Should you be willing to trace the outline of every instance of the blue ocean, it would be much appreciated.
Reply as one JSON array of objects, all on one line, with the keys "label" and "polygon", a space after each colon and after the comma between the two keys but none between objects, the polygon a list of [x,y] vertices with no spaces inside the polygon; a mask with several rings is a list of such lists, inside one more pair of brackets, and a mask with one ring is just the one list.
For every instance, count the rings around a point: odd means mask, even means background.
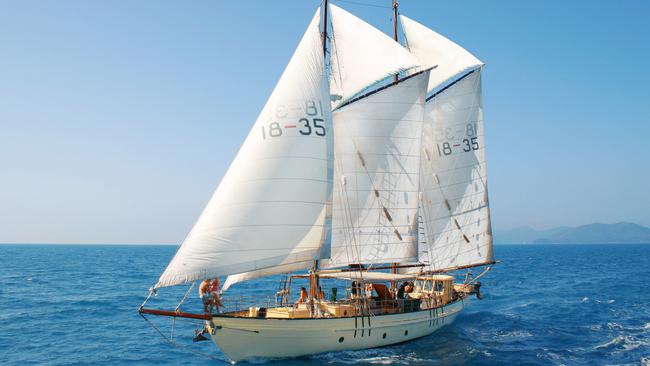
[{"label": "blue ocean", "polygon": [[[650,245],[510,245],[495,247],[495,256],[502,262],[482,279],[484,300],[472,301],[455,323],[427,337],[394,346],[368,350],[324,354],[288,360],[256,360],[255,364],[266,363],[280,365],[357,365],[376,364],[415,365],[611,365],[615,364],[650,365]],[[173,324],[176,346],[172,346],[153,328],[138,315],[137,310],[152,285],[173,255],[176,247],[168,246],[0,245],[0,365],[42,364],[47,365],[165,365],[186,364],[221,365],[227,360],[211,342],[192,343],[191,339],[197,323],[159,318],[153,320],[166,337],[170,337]],[[278,287],[277,277],[240,284],[233,290],[271,296]],[[163,300],[162,290],[154,301],[159,306],[173,308],[184,292],[184,287],[164,293],[175,301]],[[188,310],[197,310],[199,301],[193,290],[185,304]]]}]

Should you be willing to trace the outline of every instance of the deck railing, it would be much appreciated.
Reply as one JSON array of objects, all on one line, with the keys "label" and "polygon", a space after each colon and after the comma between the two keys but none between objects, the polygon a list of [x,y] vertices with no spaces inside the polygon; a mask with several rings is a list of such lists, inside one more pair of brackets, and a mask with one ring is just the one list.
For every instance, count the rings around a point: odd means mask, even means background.
[{"label": "deck railing", "polygon": [[319,300],[303,303],[283,302],[273,298],[262,298],[254,296],[226,296],[221,299],[223,306],[219,308],[219,313],[245,317],[271,317],[294,318],[329,317],[361,316],[363,315],[370,316],[388,313],[396,313],[409,312],[438,307],[444,305],[438,298],[433,296],[416,299],[391,299],[369,298],[350,298],[334,301]]}]

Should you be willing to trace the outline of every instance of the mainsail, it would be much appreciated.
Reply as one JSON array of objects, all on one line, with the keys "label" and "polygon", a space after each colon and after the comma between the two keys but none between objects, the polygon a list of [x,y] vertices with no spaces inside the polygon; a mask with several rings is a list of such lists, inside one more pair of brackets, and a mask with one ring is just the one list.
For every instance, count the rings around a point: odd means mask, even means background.
[{"label": "mainsail", "polygon": [[367,96],[362,97],[334,111],[334,162],[331,257],[326,266],[332,267],[360,263],[367,264],[409,261],[417,259],[417,246],[416,237],[421,140],[424,106],[429,69],[411,76]]},{"label": "mainsail", "polygon": [[312,260],[320,257],[321,249],[328,236],[328,207],[331,194],[331,182],[328,176],[331,162],[331,115],[328,89],[319,30],[320,8],[314,16],[298,47],[241,148],[203,212],[161,277],[155,287],[169,286],[210,277],[246,272],[278,266],[298,269],[307,267]]},{"label": "mainsail", "polygon": [[421,198],[420,208],[422,236],[419,240],[419,260],[434,270],[449,269],[489,263],[493,262],[492,241],[487,184],[481,88],[481,62],[459,46],[429,29],[403,16],[401,20],[409,49],[425,64],[435,63],[439,66],[431,72],[427,93],[434,93],[427,98],[423,128],[420,179]]}]

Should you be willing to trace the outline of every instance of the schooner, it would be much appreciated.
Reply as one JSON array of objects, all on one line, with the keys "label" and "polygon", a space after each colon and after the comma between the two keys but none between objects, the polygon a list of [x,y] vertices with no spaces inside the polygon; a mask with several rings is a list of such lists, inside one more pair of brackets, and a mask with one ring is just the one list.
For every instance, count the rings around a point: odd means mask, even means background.
[{"label": "schooner", "polygon": [[[494,264],[487,184],[481,86],[482,62],[457,44],[412,19],[399,15],[406,46],[397,42],[397,2],[393,1],[394,33],[392,38],[347,11],[326,2],[316,11],[287,67],[211,199],[147,298],[161,288],[192,283],[208,278],[227,276],[222,292],[242,281],[281,274],[290,274],[271,307],[252,304],[224,312],[189,313],[179,310],[162,310],[140,306],[139,313],[205,320],[205,329],[215,343],[233,362],[260,357],[290,357],[334,351],[384,346],[425,336],[452,322],[464,307],[470,294],[480,295],[478,279]],[[308,298],[295,304],[291,300],[291,281],[309,280]],[[329,281],[348,281],[347,294],[324,296],[320,289]],[[456,284],[453,271],[486,265],[478,277],[468,273]],[[406,294],[398,284],[411,283]]]}]

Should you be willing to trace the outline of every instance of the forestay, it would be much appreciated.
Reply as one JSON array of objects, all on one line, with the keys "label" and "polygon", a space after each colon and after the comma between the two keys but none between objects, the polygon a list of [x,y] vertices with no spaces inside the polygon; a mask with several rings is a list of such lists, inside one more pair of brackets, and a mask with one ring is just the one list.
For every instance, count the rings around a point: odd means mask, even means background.
[{"label": "forestay", "polygon": [[432,70],[428,85],[428,92],[433,91],[455,76],[463,72],[478,68],[484,64],[470,53],[457,44],[432,30],[402,15],[399,16],[409,51],[418,58],[419,62],[425,67],[438,66]]},{"label": "forestay", "polygon": [[328,176],[331,166],[331,119],[330,104],[319,30],[320,15],[317,11],[292,58],[233,162],[200,217],[159,280],[155,287],[169,286],[204,278],[245,272],[279,266],[308,266],[311,260],[319,258],[322,245],[327,239],[328,199],[331,193],[331,180]]},{"label": "forestay", "polygon": [[334,99],[334,106],[339,105],[371,85],[399,72],[414,68],[420,65],[417,59],[401,45],[385,34],[357,17],[334,5],[330,5],[330,12],[332,29],[331,40],[331,93]]},{"label": "forestay", "polygon": [[342,266],[354,263],[384,263],[417,260],[416,230],[417,226],[416,220],[418,203],[419,167],[422,128],[426,86],[429,75],[428,69],[344,106],[333,113],[334,123],[334,166],[331,258],[324,266],[331,267]]},{"label": "forestay", "polygon": [[430,269],[444,269],[493,262],[492,242],[487,183],[481,89],[481,74],[479,69],[470,72],[434,96],[426,103],[423,133],[423,153],[421,161],[421,188],[422,192],[420,213],[423,221],[424,237],[420,238],[419,253],[420,261],[430,265]]}]

